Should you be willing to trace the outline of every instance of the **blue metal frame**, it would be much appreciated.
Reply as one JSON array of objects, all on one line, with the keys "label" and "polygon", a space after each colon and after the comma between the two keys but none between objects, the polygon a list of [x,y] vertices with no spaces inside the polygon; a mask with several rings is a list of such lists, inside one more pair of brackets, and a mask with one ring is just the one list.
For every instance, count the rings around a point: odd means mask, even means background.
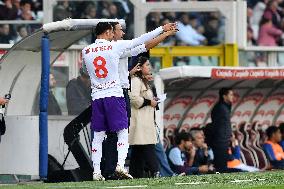
[{"label": "blue metal frame", "polygon": [[42,61],[41,86],[40,93],[40,104],[39,110],[40,108],[39,119],[39,132],[40,136],[39,141],[39,175],[42,180],[43,180],[47,179],[48,167],[48,107],[49,85],[50,63],[50,54],[49,39],[47,35],[43,35],[41,43],[42,57],[41,55]]}]

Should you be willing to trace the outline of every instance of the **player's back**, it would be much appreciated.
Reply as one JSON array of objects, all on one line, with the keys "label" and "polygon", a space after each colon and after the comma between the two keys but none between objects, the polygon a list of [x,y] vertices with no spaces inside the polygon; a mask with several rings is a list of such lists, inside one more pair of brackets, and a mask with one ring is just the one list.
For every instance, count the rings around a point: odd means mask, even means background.
[{"label": "player's back", "polygon": [[90,76],[91,81],[92,85],[92,98],[93,100],[101,98],[109,97],[114,96],[119,97],[123,97],[123,93],[120,84],[119,76],[118,71],[119,58],[119,54],[117,51],[116,44],[103,39],[97,39],[94,43],[86,47],[82,51],[82,57],[87,69]]}]

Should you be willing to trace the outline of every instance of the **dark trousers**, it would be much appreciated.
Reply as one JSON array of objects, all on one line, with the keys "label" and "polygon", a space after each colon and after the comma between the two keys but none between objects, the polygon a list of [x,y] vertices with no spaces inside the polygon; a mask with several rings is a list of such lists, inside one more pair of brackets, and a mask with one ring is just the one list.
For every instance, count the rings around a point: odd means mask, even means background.
[{"label": "dark trousers", "polygon": [[155,145],[154,144],[151,144],[147,145],[132,145],[131,148],[131,155],[130,162],[129,173],[135,178],[143,178],[144,176],[144,171],[147,167],[151,174],[151,176],[154,176],[159,170],[159,166],[158,161],[156,155],[155,149]]},{"label": "dark trousers", "polygon": [[[103,143],[103,148],[102,161],[101,165],[102,175],[105,177],[111,176],[114,172],[117,164],[118,159],[117,146],[118,137],[117,139],[117,133],[111,132],[107,132],[107,138]],[[126,104],[126,109],[128,117],[128,125],[130,122],[130,115],[131,111],[130,102],[128,94],[128,89],[123,89],[124,96]]]},{"label": "dark trousers", "polygon": [[221,173],[228,172],[227,164],[228,158],[229,160],[228,149],[228,145],[221,144],[217,144],[212,148],[214,155],[214,165],[217,171]]},{"label": "dark trousers", "polygon": [[102,159],[101,166],[102,174],[104,177],[108,177],[112,175],[114,173],[117,163],[118,159],[117,150],[117,134],[112,132],[109,132],[108,131],[106,140],[103,142],[102,155]]},{"label": "dark trousers", "polygon": [[123,89],[123,92],[126,104],[126,108],[128,119],[128,127],[130,123],[131,111],[130,99],[128,93],[128,89]]}]

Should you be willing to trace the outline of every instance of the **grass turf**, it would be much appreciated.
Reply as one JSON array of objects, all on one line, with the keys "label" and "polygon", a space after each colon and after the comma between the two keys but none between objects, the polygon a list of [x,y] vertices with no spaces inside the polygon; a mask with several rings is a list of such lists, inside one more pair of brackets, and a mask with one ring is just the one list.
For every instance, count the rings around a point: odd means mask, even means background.
[{"label": "grass turf", "polygon": [[[284,171],[270,171],[272,172],[250,173],[235,173],[229,174],[207,175],[194,176],[174,177],[170,178],[148,179],[120,180],[122,181],[93,181],[85,182],[53,183],[46,184],[42,183],[24,183],[5,185],[0,184],[0,188],[14,189],[40,189],[73,188],[118,188],[123,186],[127,186],[130,188],[160,188],[164,189],[171,188],[178,188],[182,189],[186,188],[195,189],[212,189],[219,188],[226,189],[237,188],[268,189],[284,189]],[[139,187],[134,187],[139,185]]]}]

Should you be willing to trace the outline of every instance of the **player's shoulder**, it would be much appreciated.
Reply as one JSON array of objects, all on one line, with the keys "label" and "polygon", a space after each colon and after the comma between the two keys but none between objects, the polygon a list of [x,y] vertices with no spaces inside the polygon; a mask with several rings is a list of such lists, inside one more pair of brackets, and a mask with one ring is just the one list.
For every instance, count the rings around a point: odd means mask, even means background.
[{"label": "player's shoulder", "polygon": [[112,44],[117,45],[121,45],[126,44],[130,42],[130,40],[119,40],[115,41],[112,41]]},{"label": "player's shoulder", "polygon": [[85,46],[82,50],[83,55],[84,53],[86,50],[86,49],[90,49],[92,44]]}]

